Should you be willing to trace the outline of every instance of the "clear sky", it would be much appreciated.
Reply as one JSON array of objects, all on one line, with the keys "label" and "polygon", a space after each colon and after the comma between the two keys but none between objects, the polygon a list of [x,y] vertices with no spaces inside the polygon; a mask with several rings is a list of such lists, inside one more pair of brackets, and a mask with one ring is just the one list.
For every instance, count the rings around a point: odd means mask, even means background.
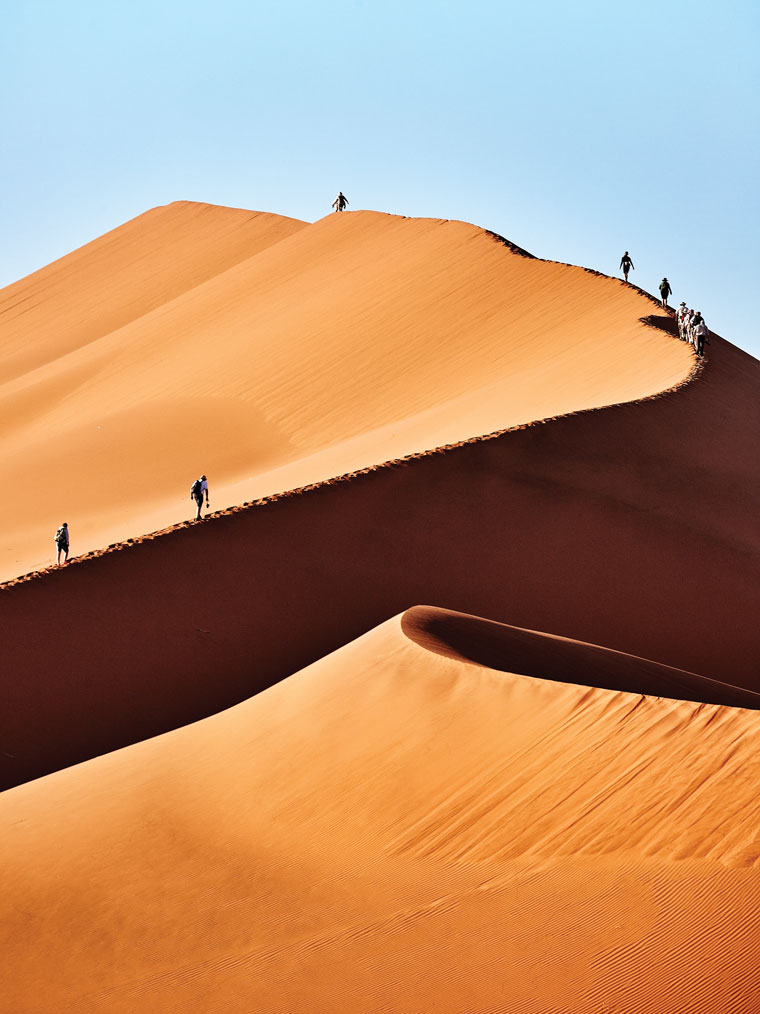
[{"label": "clear sky", "polygon": [[312,221],[327,213],[338,188],[347,193],[352,209],[369,208],[408,215],[463,219],[497,232],[538,255],[615,274],[624,248],[636,264],[630,279],[653,292],[666,274],[679,300],[701,310],[713,329],[760,358],[754,253],[758,223],[760,8],[759,0],[606,0],[551,0],[440,2],[429,0],[112,0],[19,0],[4,6],[0,53],[3,117],[1,286],[11,282],[153,206],[181,198],[267,211]]}]

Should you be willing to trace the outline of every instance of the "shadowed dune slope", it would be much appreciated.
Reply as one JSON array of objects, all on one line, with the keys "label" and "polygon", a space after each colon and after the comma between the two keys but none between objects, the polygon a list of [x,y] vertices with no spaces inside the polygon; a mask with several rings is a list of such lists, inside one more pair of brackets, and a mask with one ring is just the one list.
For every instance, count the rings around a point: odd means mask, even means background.
[{"label": "shadowed dune slope", "polygon": [[404,218],[369,212],[333,215],[310,226],[275,216],[184,203],[156,209],[0,293],[0,408],[6,485],[14,491],[6,511],[0,555],[0,578],[10,578],[53,561],[52,532],[67,519],[77,554],[165,527],[190,514],[189,485],[202,470],[209,475],[214,508],[226,507],[393,458],[540,418],[649,395],[684,380],[693,363],[685,347],[640,322],[654,307],[633,287],[575,268],[524,257],[482,230],[465,223]]},{"label": "shadowed dune slope", "polygon": [[[540,656],[542,635],[501,630],[500,672],[453,657],[465,643],[483,644],[481,620],[418,608],[390,621],[262,694],[218,716],[10,791],[3,796],[1,846],[4,1008],[15,1013],[152,1011],[277,1012],[493,1011],[526,1014],[680,1010],[698,1014],[753,1014],[760,1006],[756,953],[760,899],[757,781],[760,776],[760,725],[757,712],[560,683],[509,673],[511,651],[527,636]],[[599,648],[568,642],[547,652],[577,683],[597,672]],[[248,682],[258,681],[252,657]],[[434,636],[432,652],[418,642]]]}]

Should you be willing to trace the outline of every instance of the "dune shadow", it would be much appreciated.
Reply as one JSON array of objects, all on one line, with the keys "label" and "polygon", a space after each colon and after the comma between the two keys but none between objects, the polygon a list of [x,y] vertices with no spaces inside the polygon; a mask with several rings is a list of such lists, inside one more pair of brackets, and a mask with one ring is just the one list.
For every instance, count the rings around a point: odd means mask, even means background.
[{"label": "dune shadow", "polygon": [[572,684],[693,702],[760,710],[760,694],[696,674],[599,646],[513,626],[449,610],[425,606],[416,606],[406,611],[402,618],[402,628],[407,637],[422,647],[437,654],[496,670]]}]

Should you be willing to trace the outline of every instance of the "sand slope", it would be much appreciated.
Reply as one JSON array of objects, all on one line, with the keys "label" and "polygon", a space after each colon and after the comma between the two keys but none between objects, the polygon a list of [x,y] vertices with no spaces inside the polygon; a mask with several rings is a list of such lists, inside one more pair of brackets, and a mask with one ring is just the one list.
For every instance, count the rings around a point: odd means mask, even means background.
[{"label": "sand slope", "polygon": [[202,470],[209,474],[214,507],[224,507],[392,458],[542,417],[647,395],[682,380],[692,367],[688,352],[638,322],[654,308],[632,288],[581,270],[518,255],[497,239],[466,223],[408,219],[368,212],[334,215],[312,225],[274,216],[183,202],[153,210],[0,293],[0,410],[6,483],[11,490],[0,553],[0,580],[52,562],[52,532],[67,519],[77,554],[166,526],[190,514],[189,485]]},{"label": "sand slope", "polygon": [[[491,639],[500,639],[502,673],[460,659],[462,641],[482,642],[484,621],[419,608],[399,617],[243,705],[196,725],[5,793],[2,812],[4,1010],[39,1011],[404,1011],[597,1012],[611,1011],[753,1012],[760,1003],[756,951],[760,859],[756,791],[760,737],[758,712],[626,693],[638,665],[610,663],[620,689],[597,690],[509,674],[511,642],[541,648],[542,635],[491,628]],[[561,662],[575,682],[598,666],[599,648],[566,642]],[[419,643],[434,635],[434,650]]]}]

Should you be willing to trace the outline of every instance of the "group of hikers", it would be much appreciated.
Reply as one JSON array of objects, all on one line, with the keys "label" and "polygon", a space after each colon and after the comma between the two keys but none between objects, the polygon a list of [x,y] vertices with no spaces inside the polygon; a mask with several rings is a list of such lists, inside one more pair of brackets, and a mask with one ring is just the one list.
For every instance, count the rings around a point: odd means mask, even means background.
[{"label": "group of hikers", "polygon": [[[687,309],[683,300],[675,314],[680,339],[693,345],[699,358],[704,355],[705,344],[709,343],[709,331],[700,312],[693,309]],[[672,293],[672,288],[667,277],[663,277],[659,287],[663,309],[668,309],[668,299]],[[629,271],[635,269],[629,253],[625,251],[620,262],[620,267],[623,272],[625,282],[627,283]]]},{"label": "group of hikers", "polygon": [[[201,513],[205,497],[206,510],[210,508],[207,476],[203,474],[194,481],[190,490],[190,498],[194,501],[196,509],[195,521],[202,520]],[[68,562],[70,539],[68,523],[64,522],[57,530],[54,537],[57,551],[56,564],[59,568],[62,564],[61,559],[63,555],[63,565]]]},{"label": "group of hikers", "polygon": [[705,344],[709,342],[709,331],[700,311],[687,308],[683,300],[675,314],[680,339],[693,345],[699,358],[703,357]]}]

